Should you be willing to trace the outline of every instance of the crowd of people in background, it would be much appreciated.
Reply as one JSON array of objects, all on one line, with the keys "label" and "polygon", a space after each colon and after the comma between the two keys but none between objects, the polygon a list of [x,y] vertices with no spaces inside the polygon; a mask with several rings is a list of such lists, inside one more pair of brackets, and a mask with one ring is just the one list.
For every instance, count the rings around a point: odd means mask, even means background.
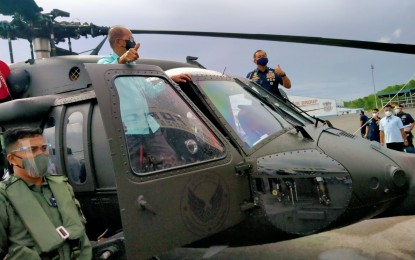
[{"label": "crowd of people in background", "polygon": [[411,153],[415,153],[412,130],[415,125],[415,119],[408,113],[403,112],[403,107],[400,103],[393,108],[391,104],[387,104],[384,108],[385,117],[381,118],[379,115],[379,109],[375,107],[372,111],[372,116],[369,118],[365,115],[363,109],[360,113],[359,122],[360,120],[360,128],[362,137],[370,140],[371,141],[376,141],[390,149]]}]

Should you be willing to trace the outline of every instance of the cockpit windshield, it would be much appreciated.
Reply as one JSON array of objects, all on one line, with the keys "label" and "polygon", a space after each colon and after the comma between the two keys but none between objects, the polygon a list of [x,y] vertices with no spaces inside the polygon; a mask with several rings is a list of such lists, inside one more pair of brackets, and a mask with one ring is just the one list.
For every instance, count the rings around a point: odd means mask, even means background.
[{"label": "cockpit windshield", "polygon": [[272,108],[273,104],[268,104],[254,95],[254,94],[246,89],[243,84],[232,80],[209,80],[198,81],[199,86],[207,96],[215,108],[220,114],[219,116],[227,122],[237,134],[247,148],[251,148],[265,139],[278,133],[282,133],[287,130],[292,128],[292,123],[287,121],[284,114]]},{"label": "cockpit windshield", "polygon": [[243,85],[248,87],[252,92],[256,92],[259,97],[267,99],[271,103],[282,112],[283,112],[287,115],[286,119],[290,118],[298,124],[305,125],[313,123],[315,119],[310,116],[303,111],[299,108],[293,105],[286,96],[287,101],[284,102],[280,99],[274,96],[265,90],[255,83],[246,79],[237,79],[237,81],[240,81]]}]

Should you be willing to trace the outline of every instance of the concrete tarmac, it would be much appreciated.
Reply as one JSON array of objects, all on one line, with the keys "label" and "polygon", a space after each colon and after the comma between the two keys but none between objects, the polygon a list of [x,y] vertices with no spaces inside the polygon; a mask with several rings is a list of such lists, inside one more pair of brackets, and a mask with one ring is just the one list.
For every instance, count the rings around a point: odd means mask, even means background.
[{"label": "concrete tarmac", "polygon": [[[403,260],[415,259],[415,216],[402,216],[398,217],[366,220],[347,227],[342,228],[309,236],[282,242],[247,247],[227,248],[220,250],[220,247],[210,249],[198,249],[180,248],[161,255],[160,259],[213,259],[217,260],[234,259],[262,259],[266,260],[271,259],[297,260],[308,259],[333,260],[365,260],[369,259],[386,260]],[[353,114],[327,118],[335,127],[356,135],[360,138],[359,123],[359,114]],[[405,112],[415,116],[415,109],[405,109]],[[370,116],[369,112],[365,115]],[[219,252],[214,254],[215,250]]]},{"label": "concrete tarmac", "polygon": [[384,260],[406,260],[415,259],[415,217],[398,217],[367,220],[347,227],[287,241],[261,245],[245,247],[227,248],[208,258],[209,251],[205,249],[187,249],[182,248],[174,250],[166,254],[162,255],[161,259],[213,259],[217,260],[238,259],[238,260],[245,259],[266,260],[271,259],[296,260],[307,260],[311,259],[328,260],[367,260],[371,259]]}]

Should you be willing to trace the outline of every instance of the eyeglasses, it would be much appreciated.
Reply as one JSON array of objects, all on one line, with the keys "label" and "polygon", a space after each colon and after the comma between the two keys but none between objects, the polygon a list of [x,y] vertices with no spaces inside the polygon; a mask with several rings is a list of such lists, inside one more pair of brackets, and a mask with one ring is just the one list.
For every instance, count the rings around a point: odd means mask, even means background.
[{"label": "eyeglasses", "polygon": [[36,153],[39,151],[44,152],[48,151],[48,148],[51,147],[51,144],[47,143],[39,146],[34,146],[20,147],[17,149],[10,152],[11,153],[21,151],[27,152]]}]

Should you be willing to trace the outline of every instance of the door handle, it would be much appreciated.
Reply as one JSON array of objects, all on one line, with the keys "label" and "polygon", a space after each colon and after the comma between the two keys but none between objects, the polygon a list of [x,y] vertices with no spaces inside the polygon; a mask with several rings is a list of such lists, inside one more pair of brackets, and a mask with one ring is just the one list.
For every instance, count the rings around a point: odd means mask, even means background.
[{"label": "door handle", "polygon": [[150,212],[154,215],[156,215],[156,212],[153,207],[149,204],[148,203],[145,199],[144,201],[144,197],[143,195],[139,195],[139,197],[137,199],[137,205],[140,210],[146,210]]}]

